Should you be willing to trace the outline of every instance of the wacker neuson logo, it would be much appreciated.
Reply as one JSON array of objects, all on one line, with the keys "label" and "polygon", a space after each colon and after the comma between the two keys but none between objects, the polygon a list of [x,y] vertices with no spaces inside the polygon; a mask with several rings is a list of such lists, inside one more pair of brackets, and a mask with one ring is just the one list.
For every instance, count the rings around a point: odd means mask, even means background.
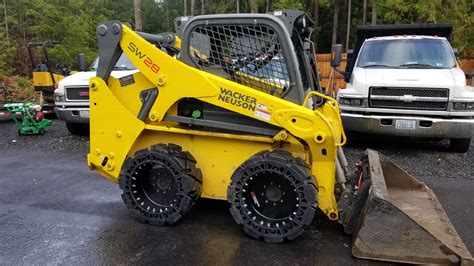
[{"label": "wacker neuson logo", "polygon": [[238,92],[234,92],[231,90],[224,88],[220,87],[220,93],[218,97],[218,100],[243,108],[248,110],[255,111],[256,107],[256,103],[257,99],[253,97],[242,94]]}]

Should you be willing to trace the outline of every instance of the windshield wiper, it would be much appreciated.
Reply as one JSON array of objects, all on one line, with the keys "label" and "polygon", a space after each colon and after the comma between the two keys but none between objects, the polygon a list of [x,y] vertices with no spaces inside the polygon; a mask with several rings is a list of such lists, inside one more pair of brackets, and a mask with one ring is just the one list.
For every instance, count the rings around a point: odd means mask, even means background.
[{"label": "windshield wiper", "polygon": [[413,63],[409,63],[405,64],[401,64],[400,67],[413,67],[430,68],[442,68],[440,67],[436,67],[429,64]]},{"label": "windshield wiper", "polygon": [[362,66],[362,68],[380,67],[385,68],[399,68],[395,66],[391,66],[383,64],[371,64],[369,65]]}]

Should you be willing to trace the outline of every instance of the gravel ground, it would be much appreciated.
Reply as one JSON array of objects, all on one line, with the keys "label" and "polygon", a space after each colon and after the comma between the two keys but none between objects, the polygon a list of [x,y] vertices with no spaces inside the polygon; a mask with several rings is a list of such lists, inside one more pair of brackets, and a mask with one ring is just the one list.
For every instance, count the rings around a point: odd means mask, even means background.
[{"label": "gravel ground", "polygon": [[53,124],[46,129],[46,133],[42,135],[17,136],[18,129],[13,121],[0,122],[0,147],[5,150],[11,149],[20,150],[28,150],[35,151],[46,150],[66,152],[85,154],[87,154],[89,150],[89,137],[82,137],[73,135],[68,131],[64,122],[53,118]]},{"label": "gravel ground", "polygon": [[[14,122],[0,122],[0,160],[0,238],[6,237],[5,242],[0,240],[0,264],[46,264],[50,263],[81,264],[155,263],[159,261],[173,263],[182,262],[186,264],[291,264],[297,262],[302,265],[313,264],[368,264],[363,260],[354,260],[350,255],[350,237],[341,233],[340,227],[321,216],[316,219],[301,239],[285,245],[270,245],[248,239],[234,223],[224,202],[200,200],[187,218],[178,226],[165,228],[143,225],[129,218],[129,213],[121,201],[118,186],[88,170],[85,162],[89,147],[89,138],[70,135],[62,121],[54,120],[52,125],[43,136],[18,136]],[[432,188],[470,251],[474,254],[474,235],[471,228],[474,223],[474,207],[470,198],[474,189],[474,147],[466,154],[449,153],[447,141],[430,141],[396,138],[357,136],[344,148],[349,162],[356,162],[367,147],[379,151]],[[261,254],[273,254],[271,259]]]},{"label": "gravel ground", "polygon": [[383,154],[414,176],[421,177],[457,178],[470,180],[474,180],[474,141],[471,142],[471,149],[466,153],[454,153],[449,151],[449,140],[436,141],[423,139],[404,138],[375,136],[349,136],[351,141],[343,148],[349,161],[354,162],[366,148],[374,149]]}]

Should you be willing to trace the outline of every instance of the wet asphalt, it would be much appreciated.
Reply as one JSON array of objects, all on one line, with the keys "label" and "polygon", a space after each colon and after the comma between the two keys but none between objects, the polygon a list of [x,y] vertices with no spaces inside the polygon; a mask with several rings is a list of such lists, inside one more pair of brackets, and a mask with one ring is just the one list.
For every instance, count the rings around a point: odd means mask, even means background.
[{"label": "wet asphalt", "polygon": [[[157,227],[141,224],[133,219],[121,201],[119,187],[87,169],[88,138],[70,135],[61,121],[56,120],[44,136],[17,137],[15,125],[10,122],[0,123],[0,265],[35,264],[215,264],[333,265],[348,264],[365,265],[373,262],[352,258],[350,251],[351,238],[343,233],[341,227],[318,214],[313,223],[299,239],[285,244],[268,244],[250,239],[233,221],[226,202],[207,200],[199,200],[190,213],[178,225],[169,227]],[[367,147],[378,150],[433,189],[470,252],[474,254],[474,201],[472,195],[474,188],[474,148],[464,155],[447,152],[447,141],[429,141],[408,139],[364,137],[356,136],[345,149],[349,162],[355,162]]]}]

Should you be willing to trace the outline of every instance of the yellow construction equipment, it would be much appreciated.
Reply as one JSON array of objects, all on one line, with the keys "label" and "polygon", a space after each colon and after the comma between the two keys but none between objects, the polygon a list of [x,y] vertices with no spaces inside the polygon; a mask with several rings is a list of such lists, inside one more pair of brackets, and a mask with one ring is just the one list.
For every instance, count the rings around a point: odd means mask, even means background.
[{"label": "yellow construction equipment", "polygon": [[[54,63],[49,56],[48,49],[60,43],[54,40],[49,41],[41,42],[32,42],[28,43],[28,52],[32,66],[33,74],[32,72],[34,90],[40,92],[43,100],[42,105],[42,109],[44,113],[54,113],[54,91],[57,87],[60,80],[67,76],[69,71],[58,63]],[[35,51],[39,48],[41,48],[41,52]]]},{"label": "yellow construction equipment", "polygon": [[[199,197],[229,201],[232,217],[250,236],[270,242],[281,242],[297,238],[312,221],[317,207],[330,219],[344,225],[345,231],[354,235],[353,255],[360,257],[392,261],[423,263],[472,263],[471,256],[447,218],[433,193],[424,185],[370,149],[359,163],[355,175],[346,174],[347,163],[341,147],[346,142],[337,101],[321,93],[311,34],[312,22],[303,12],[286,10],[268,14],[227,14],[177,18],[175,24],[181,40],[179,55],[173,45],[174,35],[164,38],[134,31],[118,21],[104,22],[97,27],[99,50],[99,68],[90,85],[91,133],[88,166],[121,186],[123,200],[142,222],[158,225],[174,224],[187,213]],[[123,52],[140,71],[132,75],[116,79],[110,76],[113,67]],[[425,249],[419,254],[421,243]]]}]

